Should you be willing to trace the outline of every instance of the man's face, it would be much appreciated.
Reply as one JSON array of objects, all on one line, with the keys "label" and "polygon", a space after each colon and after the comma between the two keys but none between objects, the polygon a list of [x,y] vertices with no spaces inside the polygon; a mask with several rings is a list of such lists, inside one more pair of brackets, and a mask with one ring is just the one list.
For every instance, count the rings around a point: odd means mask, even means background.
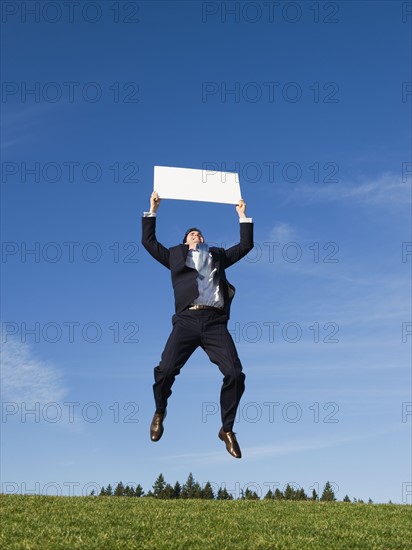
[{"label": "man's face", "polygon": [[192,231],[188,233],[185,244],[189,245],[190,249],[191,247],[195,248],[196,245],[204,242],[204,239],[202,235],[199,231]]}]

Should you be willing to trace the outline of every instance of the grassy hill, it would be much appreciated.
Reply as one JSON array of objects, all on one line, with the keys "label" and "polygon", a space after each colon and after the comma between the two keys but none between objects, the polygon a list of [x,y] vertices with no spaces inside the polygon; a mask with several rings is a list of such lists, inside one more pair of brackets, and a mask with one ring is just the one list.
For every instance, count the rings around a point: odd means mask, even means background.
[{"label": "grassy hill", "polygon": [[154,550],[209,549],[317,549],[412,549],[412,506],[384,504],[367,504],[277,501],[258,500],[252,501],[161,500],[150,498],[104,497],[60,497],[9,495],[1,495],[1,548],[9,550],[37,549],[41,550],[108,549],[150,549]]}]

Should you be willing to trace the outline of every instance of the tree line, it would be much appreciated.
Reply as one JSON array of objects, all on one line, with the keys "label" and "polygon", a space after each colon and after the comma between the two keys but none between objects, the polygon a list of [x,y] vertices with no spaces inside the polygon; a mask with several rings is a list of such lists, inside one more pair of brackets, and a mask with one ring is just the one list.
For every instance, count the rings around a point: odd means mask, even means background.
[{"label": "tree line", "polygon": [[[119,482],[114,488],[110,483],[105,487],[103,486],[98,496],[137,497],[137,498],[146,497],[161,499],[197,499],[220,500],[234,500],[233,496],[226,488],[221,486],[215,493],[211,484],[208,480],[202,487],[194,478],[191,472],[183,486],[178,481],[173,485],[167,483],[162,473],[160,473],[150,490],[145,495],[145,492],[140,484],[135,487]],[[273,491],[269,489],[263,498],[263,500],[319,501],[324,502],[333,502],[337,500],[334,492],[331,483],[327,481],[320,496],[319,496],[314,488],[309,497],[302,488],[297,489],[288,483],[283,491],[277,488]],[[245,492],[242,489],[240,496],[237,500],[261,500],[256,491],[246,488]],[[343,502],[363,503],[363,500],[354,498],[352,501],[348,495],[344,495]],[[94,489],[90,495],[96,496]],[[371,498],[367,503],[372,503]]]}]

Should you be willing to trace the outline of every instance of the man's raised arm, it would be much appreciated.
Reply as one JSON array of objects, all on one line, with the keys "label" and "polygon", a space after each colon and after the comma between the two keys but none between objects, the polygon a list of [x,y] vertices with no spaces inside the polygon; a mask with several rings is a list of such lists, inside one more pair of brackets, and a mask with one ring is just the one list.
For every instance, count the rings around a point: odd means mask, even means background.
[{"label": "man's raised arm", "polygon": [[236,210],[239,216],[240,228],[240,243],[226,250],[225,251],[225,267],[229,267],[242,258],[254,247],[253,238],[253,219],[246,217],[246,202],[241,198],[236,208]]},{"label": "man's raised arm", "polygon": [[169,250],[156,240],[156,213],[161,201],[160,197],[156,191],[153,191],[150,198],[150,208],[149,212],[144,212],[142,220],[142,244],[147,251],[158,261],[168,268],[170,268],[169,261]]}]

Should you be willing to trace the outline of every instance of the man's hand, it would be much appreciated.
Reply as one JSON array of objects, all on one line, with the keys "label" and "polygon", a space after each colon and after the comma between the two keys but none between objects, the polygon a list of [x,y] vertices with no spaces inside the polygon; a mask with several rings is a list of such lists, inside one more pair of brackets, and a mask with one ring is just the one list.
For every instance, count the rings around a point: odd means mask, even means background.
[{"label": "man's hand", "polygon": [[150,198],[150,213],[156,213],[157,210],[160,204],[161,200],[157,192],[155,191],[153,191]]},{"label": "man's hand", "polygon": [[242,199],[240,199],[238,205],[236,206],[236,210],[239,216],[239,218],[245,218],[246,216],[246,204],[244,200]]}]

